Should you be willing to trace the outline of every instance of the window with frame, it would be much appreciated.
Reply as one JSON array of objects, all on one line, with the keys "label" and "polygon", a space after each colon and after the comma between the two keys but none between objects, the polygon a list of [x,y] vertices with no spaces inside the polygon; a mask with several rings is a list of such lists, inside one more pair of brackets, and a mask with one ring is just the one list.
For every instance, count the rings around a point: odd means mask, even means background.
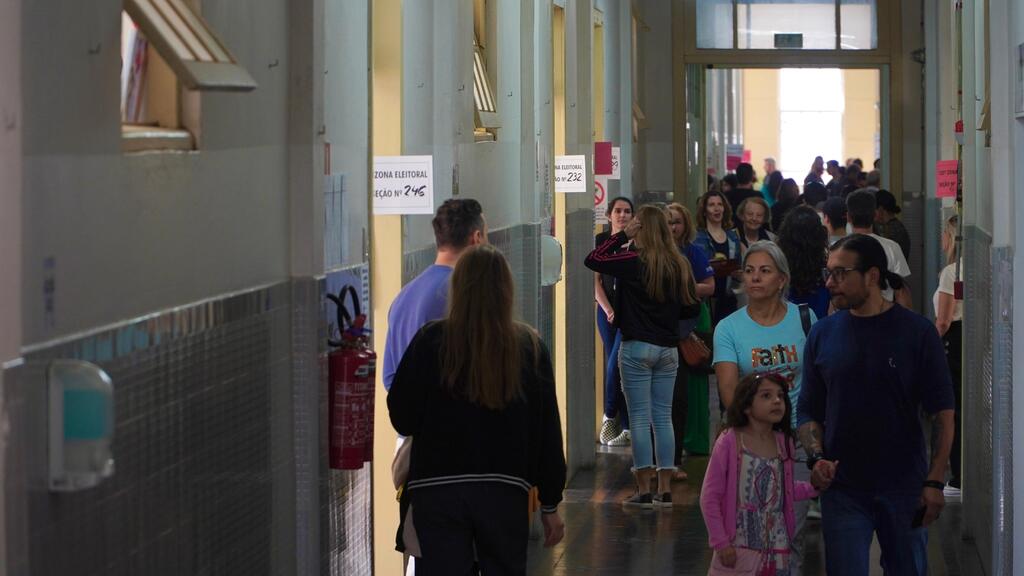
[{"label": "window with frame", "polygon": [[122,16],[122,63],[121,88],[122,150],[126,152],[157,150],[191,150],[196,148],[199,124],[199,104],[197,91],[251,91],[257,86],[250,75],[230,53],[209,25],[194,8],[183,0],[125,0]]},{"label": "window with frame", "polygon": [[878,13],[877,0],[696,0],[697,49],[793,49],[844,50],[870,50],[878,48]]},{"label": "window with frame", "polygon": [[493,38],[495,34],[494,15],[489,9],[492,3],[485,0],[474,0],[473,76],[474,114],[474,134],[476,142],[496,141],[497,130],[502,126],[496,103],[494,86],[496,85],[494,74],[496,58],[493,50],[488,54],[488,46],[494,47]]}]

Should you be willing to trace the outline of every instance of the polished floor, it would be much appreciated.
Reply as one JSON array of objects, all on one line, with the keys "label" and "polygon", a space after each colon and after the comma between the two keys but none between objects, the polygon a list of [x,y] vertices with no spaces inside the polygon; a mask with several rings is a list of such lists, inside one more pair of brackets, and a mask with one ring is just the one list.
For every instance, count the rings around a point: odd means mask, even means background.
[{"label": "polished floor", "polygon": [[[600,448],[595,469],[579,473],[570,481],[561,510],[566,526],[566,536],[563,542],[550,549],[544,549],[536,539],[530,544],[528,574],[539,576],[701,575],[706,574],[711,558],[707,537],[698,503],[699,493],[707,457],[690,458],[685,466],[690,480],[673,484],[673,509],[639,510],[623,508],[621,502],[635,491],[633,481],[629,472],[630,458],[629,448]],[[929,535],[929,558],[930,574],[935,576],[982,575],[975,548],[960,538],[960,504],[949,504],[940,521],[931,527]],[[804,574],[810,576],[825,575],[824,556],[818,520],[810,520],[806,543],[807,547]],[[877,563],[877,545],[871,574],[883,574]]]}]

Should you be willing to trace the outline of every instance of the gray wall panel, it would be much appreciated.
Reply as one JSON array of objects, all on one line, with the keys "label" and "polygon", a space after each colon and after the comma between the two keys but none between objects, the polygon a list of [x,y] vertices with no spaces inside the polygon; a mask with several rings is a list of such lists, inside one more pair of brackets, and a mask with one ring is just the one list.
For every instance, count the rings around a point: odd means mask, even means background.
[{"label": "gray wall panel", "polygon": [[[4,469],[6,559],[8,574],[20,576],[81,575],[344,574],[368,573],[372,558],[369,466],[357,471],[328,471],[326,459],[327,386],[325,281],[309,278],[274,285],[170,310],[26,350],[25,364],[3,372],[4,408],[10,423],[8,459],[20,465]],[[46,490],[46,366],[55,358],[76,358],[95,362],[110,374],[115,386],[115,475],[99,486],[79,493],[57,494]]]},{"label": "gray wall panel", "polygon": [[[172,311],[29,351],[24,366],[5,376],[5,397],[11,422],[10,440],[21,466],[7,469],[8,500],[24,503],[7,513],[7,524],[26,527],[27,538],[11,541],[10,574],[56,575],[61,574],[268,574],[278,546],[287,546],[288,514],[275,514],[273,480],[285,480],[290,473],[285,463],[286,451],[274,448],[274,437],[285,434],[288,419],[272,417],[272,389],[290,385],[284,371],[290,352],[280,335],[289,329],[289,294],[284,284]],[[109,373],[115,385],[115,476],[96,488],[71,494],[53,494],[45,489],[46,420],[45,368],[54,358],[77,358],[97,363]]]},{"label": "gray wall panel", "polygon": [[[964,405],[962,434],[964,450],[963,471],[964,530],[967,536],[975,539],[979,550],[991,550],[992,539],[993,487],[992,388],[992,287],[991,236],[979,228],[967,225],[964,230],[965,289],[964,312],[964,352],[965,366],[971,366],[964,371]],[[982,559],[987,573],[991,574],[991,558],[983,554]]]}]

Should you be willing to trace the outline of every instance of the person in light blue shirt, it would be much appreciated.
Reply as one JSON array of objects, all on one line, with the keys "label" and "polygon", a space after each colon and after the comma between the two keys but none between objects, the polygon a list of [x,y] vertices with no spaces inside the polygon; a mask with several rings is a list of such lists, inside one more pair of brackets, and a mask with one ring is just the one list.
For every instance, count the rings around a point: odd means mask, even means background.
[{"label": "person in light blue shirt", "polygon": [[[810,308],[787,302],[791,275],[787,260],[781,249],[772,241],[758,241],[751,244],[744,255],[742,269],[743,283],[748,299],[748,305],[727,316],[716,327],[714,337],[713,358],[721,401],[727,409],[733,401],[735,388],[741,378],[753,373],[773,373],[782,376],[788,384],[788,392],[794,406],[800,396],[804,347],[811,325],[816,319]],[[791,574],[800,574],[803,555],[803,536],[808,507],[807,501],[795,504],[796,530],[792,542]],[[810,473],[803,464],[794,467],[795,480],[809,481]],[[793,413],[793,426],[797,424]]]}]

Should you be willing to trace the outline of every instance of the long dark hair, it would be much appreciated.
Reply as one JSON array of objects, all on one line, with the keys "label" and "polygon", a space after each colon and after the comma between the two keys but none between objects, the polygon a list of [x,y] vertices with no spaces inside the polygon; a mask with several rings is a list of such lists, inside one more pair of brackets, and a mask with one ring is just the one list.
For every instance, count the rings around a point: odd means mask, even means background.
[{"label": "long dark hair", "polygon": [[441,369],[443,381],[452,392],[474,404],[496,410],[504,408],[509,402],[522,397],[521,364],[521,336],[528,328],[514,320],[513,309],[515,301],[513,276],[505,258],[497,248],[486,244],[469,248],[460,257],[451,276],[449,308],[441,351]]},{"label": "long dark hair", "polygon": [[852,234],[839,240],[829,248],[829,252],[843,249],[857,254],[858,260],[857,269],[862,273],[866,273],[872,268],[877,268],[879,272],[879,289],[884,290],[891,287],[894,291],[903,288],[904,280],[900,275],[888,270],[888,259],[883,246],[877,239],[865,234]]},{"label": "long dark hair", "polygon": [[807,206],[796,206],[790,210],[784,219],[778,233],[777,243],[785,255],[790,267],[790,279],[793,290],[799,294],[808,294],[822,286],[821,271],[826,265],[827,258],[828,234],[815,210]]},{"label": "long dark hair", "polygon": [[777,372],[751,373],[740,380],[736,387],[733,400],[726,413],[726,427],[737,429],[749,425],[749,417],[746,412],[752,405],[760,384],[766,380],[779,386],[783,393],[785,412],[783,418],[777,423],[773,425],[772,429],[782,433],[787,440],[785,459],[792,459],[794,455],[790,452],[788,440],[794,438],[791,419],[793,407],[788,393],[789,389],[789,384],[786,378]]}]

